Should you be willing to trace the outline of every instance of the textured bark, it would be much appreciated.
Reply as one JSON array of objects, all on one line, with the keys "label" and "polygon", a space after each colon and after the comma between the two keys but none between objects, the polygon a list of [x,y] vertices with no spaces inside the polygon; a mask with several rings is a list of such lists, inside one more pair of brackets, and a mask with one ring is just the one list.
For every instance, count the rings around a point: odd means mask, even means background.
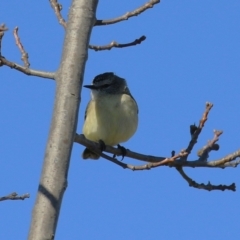
[{"label": "textured bark", "polygon": [[53,115],[51,125],[49,136],[45,153],[44,162],[36,200],[32,215],[32,220],[28,239],[33,240],[54,239],[63,196],[65,190],[67,186],[67,179],[72,147],[76,131],[82,84],[84,73],[85,65],[87,58],[89,41],[92,28],[95,23],[95,14],[98,0],[73,0],[70,10],[60,67],[56,75],[56,91]]}]

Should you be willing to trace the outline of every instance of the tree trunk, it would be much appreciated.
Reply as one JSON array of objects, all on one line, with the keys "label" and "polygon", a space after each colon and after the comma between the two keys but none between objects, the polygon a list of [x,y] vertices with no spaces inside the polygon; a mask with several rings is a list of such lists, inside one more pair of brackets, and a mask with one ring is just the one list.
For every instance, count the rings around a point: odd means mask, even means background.
[{"label": "tree trunk", "polygon": [[88,54],[88,48],[91,31],[95,21],[95,16],[98,0],[73,0],[70,8],[62,57],[60,67],[55,75],[56,85],[56,91],[53,115],[45,154],[43,167],[35,205],[33,210],[29,236],[28,240],[37,240],[54,239],[58,219],[64,192],[67,186],[67,178],[73,142],[75,136],[81,95],[81,91],[85,66]]}]

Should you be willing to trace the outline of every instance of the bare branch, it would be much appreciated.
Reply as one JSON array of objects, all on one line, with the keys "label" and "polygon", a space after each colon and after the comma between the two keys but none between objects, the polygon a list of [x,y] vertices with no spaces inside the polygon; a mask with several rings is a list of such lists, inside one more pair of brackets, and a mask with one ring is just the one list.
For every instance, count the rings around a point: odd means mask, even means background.
[{"label": "bare branch", "polygon": [[28,60],[28,53],[25,51],[23,46],[20,40],[20,37],[18,35],[18,27],[15,27],[14,31],[13,32],[17,47],[18,47],[21,53],[21,59],[24,63],[24,65],[27,69],[30,65],[30,64]]},{"label": "bare branch", "polygon": [[220,190],[222,191],[227,190],[236,191],[236,188],[235,183],[233,183],[230,185],[212,185],[209,181],[208,184],[198,183],[193,180],[189,177],[187,175],[183,170],[182,167],[176,167],[177,170],[181,175],[188,183],[190,187],[194,187],[194,188],[206,190],[210,191],[215,190]]},{"label": "bare branch", "polygon": [[3,23],[2,25],[1,23],[0,28],[0,57],[1,55],[1,47],[2,39],[4,35],[4,32],[8,30]]},{"label": "bare branch", "polygon": [[24,194],[20,196],[17,196],[19,195],[15,192],[12,193],[6,196],[2,197],[0,197],[0,201],[9,200],[24,200],[25,198],[29,198],[30,196],[30,194],[26,193],[28,194]]},{"label": "bare branch", "polygon": [[150,1],[146,3],[142,6],[134,10],[135,11],[128,12],[122,16],[113,19],[105,20],[96,20],[95,25],[95,26],[99,26],[112,24],[120,22],[126,20],[131,17],[137,16],[146,10],[153,7],[156,4],[160,3],[160,0],[150,0]]},{"label": "bare branch", "polygon": [[64,28],[65,29],[66,29],[67,25],[65,20],[64,19],[61,14],[62,6],[63,5],[59,4],[57,0],[49,0],[52,8],[53,8],[59,22]]},{"label": "bare branch", "polygon": [[178,154],[170,158],[166,158],[161,161],[153,163],[150,163],[138,166],[130,164],[123,163],[123,162],[111,157],[107,155],[102,153],[103,152],[99,151],[98,154],[102,157],[118,165],[119,166],[123,167],[125,169],[129,169],[134,171],[135,170],[149,170],[152,168],[153,168],[165,165],[173,162],[177,159],[185,155],[186,153],[183,151],[182,151]]},{"label": "bare branch", "polygon": [[[3,32],[7,31],[9,29],[4,25],[6,24],[1,24],[0,27],[0,33]],[[1,36],[0,35],[0,37],[1,37]]]},{"label": "bare branch", "polygon": [[[194,168],[199,167],[218,168],[232,167],[236,167],[240,164],[240,149],[235,152],[230,154],[225,157],[216,160],[208,161],[210,162],[205,162],[197,160],[186,161],[181,159],[176,161],[171,164],[172,167],[190,167]],[[237,159],[238,157],[239,159]],[[236,159],[238,160],[235,160]],[[236,161],[233,161],[234,160]]]},{"label": "bare branch", "polygon": [[24,62],[25,66],[22,66],[16,63],[10,61],[1,55],[1,42],[4,35],[4,31],[8,30],[7,29],[3,23],[1,26],[0,24],[0,67],[4,65],[14,69],[23,73],[27,75],[35,76],[45,78],[51,79],[55,79],[55,74],[54,72],[50,72],[42,71],[31,69],[29,67],[30,64],[28,62],[28,54],[26,53],[18,35],[18,28],[15,28],[14,31],[14,36],[16,41],[16,45],[17,45],[19,49],[22,54],[22,59]]},{"label": "bare branch", "polygon": [[[219,168],[232,167],[236,167],[239,163],[240,165],[240,159],[235,161],[236,162],[230,162],[238,158],[240,158],[240,148],[239,150],[220,159],[215,160],[208,162],[198,161],[200,160],[185,161],[185,155],[182,155],[180,159],[160,165],[168,165],[172,167],[194,167],[192,168],[199,167]],[[127,148],[125,156],[134,159],[151,163],[158,163],[165,160],[169,158],[165,157],[161,157],[146,155],[131,151]],[[101,146],[99,143],[93,142],[85,138],[83,134],[78,135],[77,133],[74,141],[88,148],[93,150],[100,155],[105,158],[108,158],[115,159],[110,157],[105,154],[101,155]],[[112,154],[117,156],[121,156],[123,154],[122,153],[121,149],[112,147],[113,146],[106,146],[106,148],[104,151]],[[124,167],[127,168],[129,167]]]},{"label": "bare branch", "polygon": [[207,161],[207,160],[209,156],[209,152],[212,150],[217,150],[219,149],[219,145],[215,143],[219,140],[219,136],[224,132],[222,131],[214,130],[214,136],[212,140],[210,141],[208,141],[207,145],[206,145],[201,149],[198,151],[199,161]]},{"label": "bare branch", "polygon": [[16,70],[21,72],[27,75],[35,76],[44,78],[53,79],[54,81],[55,77],[55,73],[53,72],[48,72],[27,68],[16,63],[8,61],[8,60],[1,56],[0,57],[0,67],[4,65],[5,65]]},{"label": "bare branch", "polygon": [[107,50],[111,50],[113,47],[118,48],[122,48],[127,47],[134,46],[138,44],[142,44],[140,43],[146,39],[146,36],[142,35],[144,36],[141,36],[141,37],[137,39],[132,42],[124,44],[117,43],[116,41],[112,41],[110,44],[103,46],[101,46],[89,45],[89,48],[94,50],[96,51]]},{"label": "bare branch", "polygon": [[215,167],[215,166],[224,167],[222,168],[227,167],[238,167],[236,166],[240,163],[240,159],[239,159],[236,161],[234,161],[235,159],[240,158],[240,149],[235,152],[228,155],[218,160],[212,161],[211,161],[208,163]]},{"label": "bare branch", "polygon": [[[75,141],[91,149],[102,157],[126,169],[137,170],[150,170],[151,168],[163,166],[175,167],[181,175],[189,184],[189,186],[200,189],[209,190],[207,191],[216,190],[230,190],[235,191],[236,187],[234,183],[230,185],[213,185],[209,182],[208,184],[198,183],[196,182],[186,175],[182,168],[185,167],[209,167],[214,168],[236,167],[240,162],[240,150],[237,151],[223,158],[213,161],[207,162],[208,156],[210,151],[219,149],[219,145],[215,143],[219,140],[219,137],[222,133],[222,131],[214,130],[214,135],[212,140],[208,141],[207,145],[202,148],[198,153],[199,157],[196,161],[187,161],[186,155],[187,157],[197,141],[198,137],[202,130],[207,119],[208,114],[213,105],[207,102],[205,111],[201,120],[198,127],[194,125],[190,126],[190,131],[192,138],[188,146],[188,150],[182,150],[179,154],[175,155],[175,151],[172,151],[170,158],[149,156],[133,152],[127,149],[126,150],[124,155],[135,159],[148,162],[147,164],[138,166],[121,162],[114,157],[111,157],[103,153],[102,153],[100,144],[87,140],[84,135],[80,135],[76,134]],[[104,151],[109,152],[115,154],[112,156],[120,155],[122,154],[122,150],[118,148],[114,148],[107,145]]]},{"label": "bare branch", "polygon": [[[207,191],[216,190],[230,190],[235,191],[236,187],[234,183],[230,185],[213,185],[209,182],[208,184],[200,184],[196,182],[186,175],[182,168],[185,167],[212,167],[219,168],[232,167],[236,167],[240,162],[240,150],[237,151],[225,157],[218,160],[207,162],[208,156],[210,151],[219,149],[219,145],[215,143],[219,140],[219,136],[223,133],[222,131],[214,130],[214,135],[212,140],[208,141],[207,145],[202,148],[198,153],[199,158],[194,161],[187,161],[187,156],[189,155],[197,141],[198,137],[200,134],[203,128],[213,104],[209,103],[206,103],[206,107],[203,115],[198,127],[194,125],[196,124],[190,126],[190,131],[192,138],[188,146],[187,150],[182,150],[179,154],[175,155],[175,151],[171,152],[171,158],[149,156],[129,151],[130,150],[126,149],[125,150],[124,156],[132,157],[131,158],[148,162],[146,165],[136,166],[129,164],[124,163],[118,160],[103,153],[102,152],[100,144],[87,140],[84,135],[80,135],[76,134],[74,141],[79,143],[83,145],[92,150],[102,157],[126,169],[137,170],[148,170],[152,168],[157,167],[164,166],[175,167],[182,176],[189,184],[189,186],[200,189],[209,190]],[[122,155],[122,150],[118,148],[118,149],[108,146],[103,150],[115,154],[112,156]]]},{"label": "bare branch", "polygon": [[[144,155],[136,152],[133,152],[128,149],[126,149],[126,156],[130,158],[142,161],[155,163],[163,160],[167,158],[165,157],[157,157],[148,155]],[[95,150],[93,151],[99,154],[101,153],[101,148],[100,144],[89,140],[85,138],[86,137],[82,134],[78,135],[77,133],[75,136],[75,142],[80,144],[90,149],[91,149]],[[121,156],[122,154],[122,153],[121,149],[112,147],[113,146],[107,146],[106,144],[106,148],[104,151],[115,155],[117,156]]]},{"label": "bare branch", "polygon": [[[197,142],[198,137],[200,134],[203,128],[205,123],[207,120],[208,115],[210,111],[213,106],[213,104],[208,102],[206,104],[205,110],[201,119],[199,123],[199,125],[191,135],[191,140],[186,150],[186,152],[188,152],[189,153],[185,156],[185,160],[186,162],[187,158],[191,152],[193,148]],[[190,128],[192,127],[191,125]]]}]

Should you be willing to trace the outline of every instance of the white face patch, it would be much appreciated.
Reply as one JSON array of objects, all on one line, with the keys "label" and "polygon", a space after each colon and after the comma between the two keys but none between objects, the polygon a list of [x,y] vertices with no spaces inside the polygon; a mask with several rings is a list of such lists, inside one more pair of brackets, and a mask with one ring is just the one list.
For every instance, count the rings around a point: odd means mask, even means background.
[{"label": "white face patch", "polygon": [[96,100],[99,95],[99,92],[96,90],[91,90],[91,96],[92,100]]}]

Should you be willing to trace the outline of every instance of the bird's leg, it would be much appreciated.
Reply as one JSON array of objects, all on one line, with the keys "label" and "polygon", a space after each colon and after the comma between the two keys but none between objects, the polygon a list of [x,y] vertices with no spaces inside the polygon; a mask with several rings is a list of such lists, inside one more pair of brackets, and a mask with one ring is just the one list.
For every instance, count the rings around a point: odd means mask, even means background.
[{"label": "bird's leg", "polygon": [[99,143],[101,152],[105,150],[106,149],[106,145],[103,140],[100,139],[98,142]]},{"label": "bird's leg", "polygon": [[122,153],[122,158],[121,160],[122,162],[127,152],[126,148],[125,148],[119,144],[117,145],[118,147],[118,149],[120,149]]}]

